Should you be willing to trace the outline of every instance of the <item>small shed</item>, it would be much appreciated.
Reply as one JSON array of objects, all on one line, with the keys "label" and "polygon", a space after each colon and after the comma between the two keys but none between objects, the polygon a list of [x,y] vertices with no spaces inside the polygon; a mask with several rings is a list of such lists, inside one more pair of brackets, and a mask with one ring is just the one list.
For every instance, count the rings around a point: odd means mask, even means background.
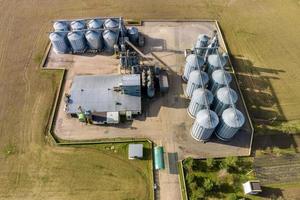
[{"label": "small shed", "polygon": [[128,159],[139,159],[143,158],[143,144],[129,144],[128,155]]},{"label": "small shed", "polygon": [[154,157],[155,169],[158,170],[163,169],[165,168],[164,161],[164,151],[162,146],[156,146],[154,149]]},{"label": "small shed", "polygon": [[252,181],[247,181],[247,182],[243,184],[244,193],[247,194],[257,194],[261,192],[262,192],[261,185],[260,186],[260,181],[258,180],[250,180]]}]

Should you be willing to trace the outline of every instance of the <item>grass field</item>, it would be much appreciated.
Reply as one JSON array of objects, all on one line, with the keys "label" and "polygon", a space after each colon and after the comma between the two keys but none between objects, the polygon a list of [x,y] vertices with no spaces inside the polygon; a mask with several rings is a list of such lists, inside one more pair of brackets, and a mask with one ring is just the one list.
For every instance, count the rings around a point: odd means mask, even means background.
[{"label": "grass field", "polygon": [[[115,159],[108,155],[89,148],[59,148],[45,145],[44,134],[51,107],[60,77],[60,73],[54,71],[48,72],[38,69],[38,63],[48,40],[46,32],[51,28],[50,19],[98,16],[108,16],[121,15],[128,18],[180,18],[185,19],[192,18],[215,19],[219,21],[233,59],[233,63],[237,71],[240,84],[252,117],[260,124],[273,122],[280,129],[283,119],[287,127],[294,131],[294,125],[299,127],[300,111],[300,95],[299,66],[300,42],[299,38],[300,26],[300,4],[298,0],[269,0],[245,1],[239,0],[173,1],[169,0],[161,1],[113,1],[107,0],[101,1],[91,0],[87,1],[31,0],[24,1],[12,0],[0,0],[0,99],[0,153],[0,199],[42,199],[47,195],[48,199],[94,199],[105,188],[95,182],[91,184],[91,190],[85,186],[92,176],[96,180],[102,179],[101,170],[94,166],[98,164],[104,165],[108,158]],[[112,192],[107,192],[101,199],[110,199]],[[117,195],[114,199],[123,199]],[[142,177],[136,178],[142,181]]]}]

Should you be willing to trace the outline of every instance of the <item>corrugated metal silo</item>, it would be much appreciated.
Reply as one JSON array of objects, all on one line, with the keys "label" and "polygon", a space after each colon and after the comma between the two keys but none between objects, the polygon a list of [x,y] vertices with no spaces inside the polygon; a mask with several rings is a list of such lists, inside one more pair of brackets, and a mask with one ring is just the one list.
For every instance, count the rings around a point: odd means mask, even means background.
[{"label": "corrugated metal silo", "polygon": [[49,38],[52,44],[53,48],[56,53],[67,53],[69,50],[68,44],[66,40],[65,33],[61,33],[54,32],[50,33]]},{"label": "corrugated metal silo", "polygon": [[198,88],[193,92],[192,96],[188,109],[188,114],[193,118],[195,118],[197,114],[200,110],[205,109],[206,103],[207,103],[209,107],[214,98],[213,94],[208,90],[203,88]]},{"label": "corrugated metal silo", "polygon": [[232,89],[228,87],[223,87],[219,89],[218,89],[216,93],[216,95],[213,102],[213,106],[212,107],[214,111],[219,115],[217,116],[221,116],[221,115],[225,109],[226,109],[233,103],[234,105],[237,101],[238,97],[236,92]]},{"label": "corrugated metal silo", "polygon": [[68,35],[68,39],[72,48],[74,53],[81,53],[85,51],[86,49],[86,41],[83,33],[78,31],[74,32],[69,32]]},{"label": "corrugated metal silo", "polygon": [[83,21],[78,21],[80,20],[76,21],[72,21],[70,25],[72,30],[75,31],[81,30],[85,29],[85,22]]},{"label": "corrugated metal silo", "polygon": [[85,35],[89,49],[94,50],[101,50],[103,48],[102,37],[101,33],[99,31],[95,31],[91,30],[85,33]]},{"label": "corrugated metal silo", "polygon": [[54,30],[57,31],[68,31],[68,26],[66,22],[60,21],[58,21],[54,23],[53,26]]},{"label": "corrugated metal silo", "polygon": [[113,52],[114,50],[114,45],[115,45],[117,41],[116,42],[117,38],[117,34],[113,31],[109,30],[105,30],[103,33],[103,37],[105,49],[110,52]]},{"label": "corrugated metal silo", "polygon": [[139,32],[137,28],[135,27],[130,27],[127,31],[130,42],[134,44],[138,44],[139,34]]},{"label": "corrugated metal silo", "polygon": [[209,80],[209,79],[208,75],[204,72],[200,70],[195,70],[191,72],[189,78],[186,89],[186,91],[185,95],[189,98],[191,98],[193,93],[195,89],[202,87],[201,79],[201,77],[204,85],[203,87],[205,87]]},{"label": "corrugated metal silo", "polygon": [[238,110],[234,108],[229,108],[225,110],[224,111],[221,118],[219,126],[217,127],[215,132],[218,138],[222,140],[227,141],[231,139],[244,124],[245,122],[245,118],[243,114]]},{"label": "corrugated metal silo", "polygon": [[109,19],[105,20],[104,24],[104,28],[109,29],[118,28],[119,26],[119,24],[117,20],[113,19]]},{"label": "corrugated metal silo", "polygon": [[94,19],[90,20],[87,24],[88,29],[99,29],[103,27],[103,21],[98,19]]},{"label": "corrugated metal silo", "polygon": [[219,119],[215,112],[212,111],[207,109],[205,109],[199,111],[193,124],[191,131],[191,135],[195,140],[200,141],[207,141],[211,136],[219,122]]},{"label": "corrugated metal silo", "polygon": [[232,81],[232,78],[230,74],[226,71],[222,69],[218,70],[216,70],[212,73],[212,77],[209,82],[209,88],[212,93],[215,94],[219,88],[224,87]]},{"label": "corrugated metal silo", "polygon": [[[190,73],[195,70],[199,70],[199,68],[200,67],[202,67],[204,63],[204,59],[199,56],[198,56],[194,54],[191,54],[187,56],[186,61],[186,62],[183,75],[182,77],[184,81],[188,81]],[[198,60],[199,67],[198,66],[197,64],[197,60]]]},{"label": "corrugated metal silo", "polygon": [[208,56],[208,62],[207,73],[210,75],[216,70],[224,67],[226,64],[228,60],[228,57],[225,55],[220,55],[220,56],[217,54],[213,54]]},{"label": "corrugated metal silo", "polygon": [[[207,47],[209,39],[209,37],[208,36],[204,34],[200,34],[198,37],[197,42],[196,40],[195,48],[198,48]],[[195,49],[196,53],[199,55],[203,56],[205,54],[206,50],[207,49]]]}]

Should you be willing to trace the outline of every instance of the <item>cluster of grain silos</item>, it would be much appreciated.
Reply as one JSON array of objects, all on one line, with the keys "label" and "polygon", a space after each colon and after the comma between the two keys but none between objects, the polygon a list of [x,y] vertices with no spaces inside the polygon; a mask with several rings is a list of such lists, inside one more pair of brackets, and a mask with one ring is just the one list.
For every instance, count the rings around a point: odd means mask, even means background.
[{"label": "cluster of grain silos", "polygon": [[186,57],[186,62],[182,79],[187,82],[187,86],[185,90],[185,96],[191,100],[187,110],[190,116],[195,119],[191,129],[191,136],[198,141],[207,141],[214,132],[219,139],[226,141],[230,140],[240,129],[244,125],[245,121],[244,115],[237,109],[235,105],[238,99],[238,94],[230,86],[232,78],[229,72],[224,69],[228,61],[228,56],[226,53],[220,54],[218,48],[218,41],[216,33],[211,39],[206,35],[201,34],[198,38],[192,53]]},{"label": "cluster of grain silos", "polygon": [[128,36],[130,41],[135,44],[138,40],[139,36],[138,30],[134,27],[129,28],[128,31],[126,29],[121,18],[97,18],[95,19],[87,19],[71,21],[56,21],[53,25],[54,31],[50,33],[49,37],[51,42],[53,46],[54,51],[58,53],[83,53],[87,50],[94,52],[98,52],[102,51],[113,52],[116,45],[118,41],[120,35],[124,36]]}]

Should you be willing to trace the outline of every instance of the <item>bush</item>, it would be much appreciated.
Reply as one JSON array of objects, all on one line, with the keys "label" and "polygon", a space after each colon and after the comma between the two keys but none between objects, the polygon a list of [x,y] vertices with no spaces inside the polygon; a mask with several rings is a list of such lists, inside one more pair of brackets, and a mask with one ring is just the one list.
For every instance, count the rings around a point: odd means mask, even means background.
[{"label": "bush", "polygon": [[227,171],[234,170],[236,170],[238,166],[238,158],[236,157],[227,157],[222,161],[221,166],[221,168],[227,169]]},{"label": "bush", "polygon": [[186,179],[187,183],[190,184],[194,182],[196,182],[196,178],[195,174],[191,173],[192,174],[187,174]]},{"label": "bush", "polygon": [[214,168],[214,167],[216,163],[215,159],[213,158],[207,158],[206,163],[207,167],[210,169]]}]

